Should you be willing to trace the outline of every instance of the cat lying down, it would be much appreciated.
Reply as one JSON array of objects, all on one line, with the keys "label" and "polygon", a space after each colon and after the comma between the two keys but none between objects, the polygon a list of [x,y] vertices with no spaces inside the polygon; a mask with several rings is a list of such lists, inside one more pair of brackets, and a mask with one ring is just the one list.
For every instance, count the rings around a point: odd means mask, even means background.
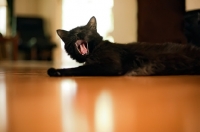
[{"label": "cat lying down", "polygon": [[49,76],[116,76],[125,75],[134,76],[141,75],[139,76],[152,75],[191,75],[200,74],[200,48],[190,45],[179,44],[173,43],[154,44],[144,43],[133,43],[125,44],[113,43],[108,41],[104,41],[97,31],[97,22],[95,17],[92,17],[86,25],[84,26],[77,27],[69,31],[61,30],[57,30],[57,33],[65,44],[65,49],[71,58],[77,61],[77,62],[84,63],[84,65],[79,67],[64,69],[58,69],[50,68],[47,72]]}]

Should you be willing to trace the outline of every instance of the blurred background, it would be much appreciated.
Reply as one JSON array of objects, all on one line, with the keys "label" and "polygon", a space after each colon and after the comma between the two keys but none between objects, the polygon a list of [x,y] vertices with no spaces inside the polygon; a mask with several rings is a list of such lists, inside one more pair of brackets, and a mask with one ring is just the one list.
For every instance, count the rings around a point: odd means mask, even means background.
[{"label": "blurred background", "polygon": [[125,43],[138,41],[139,42],[165,42],[190,43],[199,46],[200,44],[200,0],[150,0],[102,0],[0,0],[0,60],[8,60],[12,61],[27,60],[46,61],[58,63],[63,63],[69,61],[75,64],[64,51],[63,44],[56,33],[56,29],[62,29],[69,30],[77,26],[85,25],[92,16],[97,17],[97,30],[104,38],[114,42]]}]

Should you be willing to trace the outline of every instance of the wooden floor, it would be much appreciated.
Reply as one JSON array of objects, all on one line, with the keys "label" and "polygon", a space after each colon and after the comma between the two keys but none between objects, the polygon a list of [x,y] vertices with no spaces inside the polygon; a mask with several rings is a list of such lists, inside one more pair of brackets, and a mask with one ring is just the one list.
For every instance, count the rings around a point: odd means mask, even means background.
[{"label": "wooden floor", "polygon": [[200,76],[166,76],[144,77],[66,77],[58,78],[48,77],[46,74],[46,69],[53,65],[46,63],[39,63],[35,66],[34,63],[25,63],[22,65],[15,63],[4,64],[0,62],[0,132],[200,132]]}]

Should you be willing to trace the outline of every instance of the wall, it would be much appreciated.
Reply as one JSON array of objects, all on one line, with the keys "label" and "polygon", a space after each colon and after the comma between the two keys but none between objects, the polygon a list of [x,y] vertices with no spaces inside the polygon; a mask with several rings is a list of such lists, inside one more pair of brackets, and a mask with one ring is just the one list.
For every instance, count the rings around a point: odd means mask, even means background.
[{"label": "wall", "polygon": [[121,42],[123,43],[137,41],[137,0],[123,0],[125,1],[119,0],[114,0],[113,15],[114,13],[114,28],[113,35],[115,42]]},{"label": "wall", "polygon": [[27,0],[29,1],[25,0],[15,0],[14,5],[14,12],[15,10],[14,14],[17,15],[33,16],[37,16],[39,15],[38,8],[38,1],[40,0]]},{"label": "wall", "polygon": [[187,11],[196,9],[200,9],[200,0],[186,0],[186,9]]}]

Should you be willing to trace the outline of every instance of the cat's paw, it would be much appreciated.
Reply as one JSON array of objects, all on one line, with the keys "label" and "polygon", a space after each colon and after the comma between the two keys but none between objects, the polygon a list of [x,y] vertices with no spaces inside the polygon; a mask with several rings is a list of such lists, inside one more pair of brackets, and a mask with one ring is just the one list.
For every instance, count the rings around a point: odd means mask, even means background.
[{"label": "cat's paw", "polygon": [[61,73],[54,68],[50,68],[49,70],[48,68],[47,74],[50,76],[61,76]]}]

